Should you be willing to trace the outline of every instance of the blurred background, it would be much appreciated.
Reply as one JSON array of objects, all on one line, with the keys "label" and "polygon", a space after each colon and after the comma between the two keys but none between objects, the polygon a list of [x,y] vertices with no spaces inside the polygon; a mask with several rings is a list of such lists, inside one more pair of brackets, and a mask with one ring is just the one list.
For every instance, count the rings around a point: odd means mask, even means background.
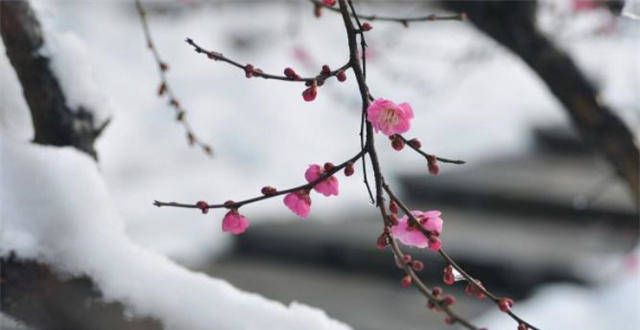
[{"label": "blurred background", "polygon": [[[143,1],[157,49],[169,65],[168,78],[196,133],[215,148],[212,159],[188,145],[169,105],[155,94],[159,81],[133,2],[64,1],[47,3],[45,12],[60,29],[75,32],[86,42],[97,80],[113,111],[113,120],[96,145],[100,167],[119,210],[127,222],[127,232],[137,242],[192,268],[224,279],[241,288],[287,303],[294,300],[316,306],[357,329],[445,329],[441,314],[426,311],[424,298],[415,291],[400,288],[401,271],[395,267],[390,251],[378,251],[374,243],[383,226],[376,210],[369,202],[359,166],[351,178],[340,178],[340,197],[315,197],[310,218],[301,221],[276,199],[242,208],[252,225],[244,235],[232,236],[220,232],[221,210],[204,215],[193,210],[152,207],[153,200],[195,202],[237,200],[257,195],[261,186],[289,187],[302,183],[304,170],[310,163],[340,162],[359,151],[360,98],[352,75],[342,84],[329,80],[313,103],[303,102],[301,85],[245,78],[240,70],[195,54],[183,41],[188,36],[204,47],[273,73],[290,66],[303,76],[315,74],[324,63],[336,68],[347,60],[347,46],[340,16],[326,10],[316,19],[308,1]],[[468,161],[464,166],[442,164],[440,176],[428,176],[425,160],[409,150],[394,152],[383,137],[377,140],[384,173],[413,209],[442,209],[444,222],[443,244],[457,261],[496,293],[514,297],[524,318],[547,329],[633,329],[639,321],[599,315],[595,322],[592,310],[639,310],[637,256],[630,255],[638,240],[638,203],[607,161],[581,140],[561,103],[549,91],[544,81],[519,57],[469,22],[450,21],[415,23],[406,28],[400,24],[373,21],[367,39],[368,83],[374,95],[411,104],[416,115],[407,137],[419,137],[426,152]],[[639,22],[619,15],[621,4],[571,0],[561,1],[544,0],[525,9],[535,11],[539,31],[569,56],[597,91],[598,100],[610,107],[636,133],[640,123],[640,33]],[[356,1],[360,13],[411,17],[446,12],[439,3],[424,1]],[[481,320],[493,329],[515,329],[490,302],[464,297],[463,282],[453,286],[461,313]],[[431,252],[408,250],[427,265],[423,272],[427,283],[442,285],[442,261]],[[28,114],[10,125],[19,135],[32,136]],[[608,296],[616,302],[604,304]]]}]

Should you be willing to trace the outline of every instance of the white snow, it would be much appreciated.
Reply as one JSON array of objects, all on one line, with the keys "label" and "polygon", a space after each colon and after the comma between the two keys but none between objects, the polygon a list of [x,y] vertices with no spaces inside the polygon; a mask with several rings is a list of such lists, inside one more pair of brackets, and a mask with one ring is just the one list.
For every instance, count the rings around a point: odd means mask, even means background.
[{"label": "white snow", "polygon": [[77,111],[81,108],[94,114],[95,127],[99,127],[110,118],[112,111],[110,102],[96,80],[94,69],[96,64],[90,57],[84,40],[80,39],[76,33],[68,29],[64,21],[57,19],[58,14],[55,7],[41,1],[31,1],[34,10],[41,23],[44,41],[40,53],[50,59],[50,67],[57,78],[66,98],[67,106],[73,111]]},{"label": "white snow", "polygon": [[[638,265],[640,258],[640,246],[618,264],[617,275],[610,277],[609,281],[592,288],[588,288],[575,285],[565,284],[550,285],[539,288],[531,298],[525,301],[515,302],[514,311],[525,319],[541,329],[550,330],[576,329],[587,330],[613,329],[620,330],[635,330],[640,328],[640,269]],[[497,309],[478,318],[476,323],[494,330],[510,330],[515,328],[513,321]]]},{"label": "white snow", "polygon": [[240,291],[224,281],[208,277],[204,274],[190,271],[176,264],[164,256],[135,244],[125,234],[123,221],[113,205],[108,191],[95,164],[91,158],[72,148],[45,147],[3,138],[0,143],[2,170],[0,176],[0,198],[2,225],[0,233],[0,255],[14,250],[19,257],[39,260],[50,265],[63,274],[74,275],[88,275],[96,284],[106,299],[123,302],[136,315],[152,316],[161,320],[167,329],[349,329],[346,325],[328,318],[322,311],[294,302],[288,306],[268,300],[258,295]]}]

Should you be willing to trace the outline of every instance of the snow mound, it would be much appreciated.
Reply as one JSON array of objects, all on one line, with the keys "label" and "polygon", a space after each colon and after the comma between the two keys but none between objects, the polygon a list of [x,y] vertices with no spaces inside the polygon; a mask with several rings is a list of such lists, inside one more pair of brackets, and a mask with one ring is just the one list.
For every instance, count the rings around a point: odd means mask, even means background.
[{"label": "snow mound", "polygon": [[294,302],[287,307],[257,295],[240,291],[225,281],[187,270],[161,255],[134,244],[125,234],[123,221],[116,210],[95,163],[87,156],[74,149],[39,146],[4,138],[0,142],[1,169],[0,180],[0,200],[2,223],[0,234],[0,254],[15,251],[21,258],[33,258],[48,264],[63,275],[88,275],[102,292],[106,300],[123,302],[133,314],[159,318],[167,329],[248,329],[267,328],[290,329],[349,329],[346,325],[328,318],[324,312]]}]

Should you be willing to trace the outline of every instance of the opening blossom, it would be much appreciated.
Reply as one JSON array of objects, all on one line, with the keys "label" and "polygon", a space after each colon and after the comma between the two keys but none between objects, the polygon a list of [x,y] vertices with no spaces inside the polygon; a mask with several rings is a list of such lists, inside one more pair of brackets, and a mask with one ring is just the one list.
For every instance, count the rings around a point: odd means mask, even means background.
[{"label": "opening blossom", "polygon": [[[439,249],[441,245],[439,239],[435,239],[436,237],[430,239],[423,234],[419,229],[411,227],[409,224],[409,219],[406,215],[398,219],[398,223],[391,228],[393,236],[399,239],[403,244],[420,248],[429,248],[435,251]],[[440,216],[442,212],[435,210],[425,212],[414,210],[410,212],[422,225],[425,229],[431,232],[437,237],[441,234],[443,227],[443,221]]]},{"label": "opening blossom", "polygon": [[367,112],[367,119],[372,125],[376,132],[380,131],[387,136],[404,133],[410,129],[410,121],[413,117],[413,112],[411,106],[407,103],[395,104],[394,102],[384,99],[377,99],[369,105]]},{"label": "opening blossom", "polygon": [[[313,189],[325,196],[329,196],[333,195],[337,196],[339,193],[339,184],[337,179],[335,176],[331,176],[315,185]],[[317,164],[311,164],[305,173],[305,177],[308,182],[312,182],[318,179],[324,172],[324,168]]]},{"label": "opening blossom", "polygon": [[294,213],[302,218],[306,218],[310,213],[311,201],[310,197],[307,191],[297,191],[288,194],[285,196],[283,201],[286,206]]},{"label": "opening blossom", "polygon": [[225,232],[229,232],[235,235],[241,234],[245,232],[245,231],[249,226],[249,221],[243,215],[239,214],[237,210],[231,209],[224,217],[222,223],[222,230]]}]

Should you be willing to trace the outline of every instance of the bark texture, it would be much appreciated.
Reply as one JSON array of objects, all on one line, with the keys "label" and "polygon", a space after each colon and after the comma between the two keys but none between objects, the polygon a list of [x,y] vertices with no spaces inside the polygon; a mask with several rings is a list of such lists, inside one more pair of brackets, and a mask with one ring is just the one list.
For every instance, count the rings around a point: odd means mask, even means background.
[{"label": "bark texture", "polygon": [[[587,144],[604,155],[620,177],[626,182],[637,202],[640,195],[639,186],[640,154],[631,131],[619,117],[606,105],[600,102],[597,91],[567,53],[557,47],[537,29],[535,22],[536,1],[444,1],[444,7],[459,12],[465,12],[472,23],[479,29],[515,53],[541,78],[552,93],[563,105],[575,126]],[[614,12],[618,0],[606,5]]]}]

